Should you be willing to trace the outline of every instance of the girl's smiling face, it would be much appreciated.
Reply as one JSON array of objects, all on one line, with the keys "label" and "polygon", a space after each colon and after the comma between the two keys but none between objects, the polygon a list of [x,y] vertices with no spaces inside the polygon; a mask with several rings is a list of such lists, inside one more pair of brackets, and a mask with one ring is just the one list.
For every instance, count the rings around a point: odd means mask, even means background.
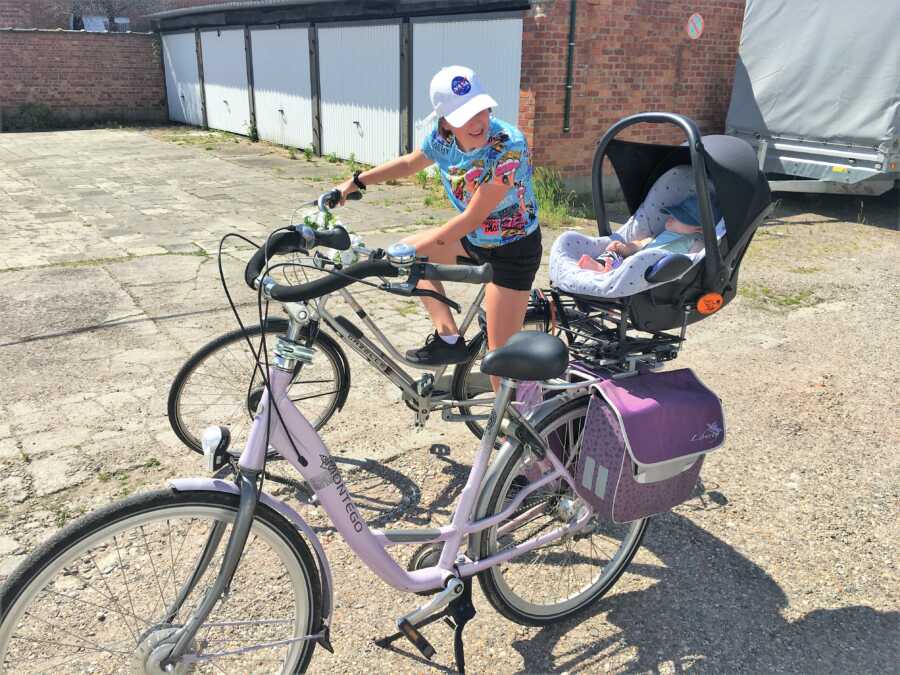
[{"label": "girl's smiling face", "polygon": [[458,145],[463,151],[467,152],[485,146],[487,143],[490,120],[490,109],[485,109],[475,115],[461,127],[454,127],[445,121],[444,122],[454,135]]}]

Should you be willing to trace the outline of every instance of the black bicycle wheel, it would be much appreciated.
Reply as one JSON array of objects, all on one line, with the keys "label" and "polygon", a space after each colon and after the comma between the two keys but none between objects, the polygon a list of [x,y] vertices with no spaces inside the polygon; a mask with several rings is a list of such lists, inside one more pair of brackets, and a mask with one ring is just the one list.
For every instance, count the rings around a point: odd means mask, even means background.
[{"label": "black bicycle wheel", "polygon": [[[640,546],[649,519],[642,519],[626,524],[617,524],[595,518],[585,529],[571,537],[565,537],[506,562],[487,569],[479,575],[479,582],[485,595],[496,610],[511,620],[524,625],[548,625],[580,612],[609,591],[624,572]],[[520,544],[532,537],[559,527],[569,520],[579,501],[565,482],[556,481],[532,493],[516,511],[517,524],[506,531],[503,523],[479,534],[476,543],[480,559]],[[562,461],[572,470],[580,454],[584,425],[590,396],[586,395],[560,404],[535,421],[536,431],[560,452]],[[489,517],[503,510],[530,482],[538,480],[531,454],[518,445],[501,470],[485,510],[479,512],[479,518]],[[534,513],[530,518],[522,519],[526,512]]]},{"label": "black bicycle wheel", "polygon": [[[454,400],[466,401],[491,392],[490,377],[480,372],[480,364],[486,352],[486,333],[481,329],[469,342],[470,358],[466,361],[456,365],[453,371],[451,382],[451,393]],[[529,307],[522,330],[547,331],[546,313],[536,308]],[[486,420],[490,411],[489,407],[475,407],[459,406],[459,412],[463,415],[482,415]],[[484,431],[484,423],[480,420],[466,420],[465,424],[478,439],[482,438]]]},{"label": "black bicycle wheel", "polygon": [[[205,595],[217,575],[239,503],[237,494],[169,489],[135,495],[76,520],[48,540],[21,564],[0,590],[0,672],[16,674],[62,672],[96,673],[155,672],[154,664],[165,655],[151,654],[158,644],[172,643],[174,634]],[[322,591],[318,568],[307,544],[285,518],[264,504],[257,505],[248,540],[227,594],[221,597],[188,651],[194,662],[177,666],[175,672],[220,673],[273,672],[303,673],[315,649],[315,640],[307,638],[321,631]],[[206,573],[191,587],[187,585],[213,530],[225,526]]]},{"label": "black bicycle wheel", "polygon": [[[235,330],[214,339],[190,357],[179,370],[170,388],[168,399],[168,419],[175,434],[185,445],[196,452],[202,452],[200,438],[204,429],[212,425],[228,426],[231,432],[232,448],[244,441],[255,411],[263,392],[263,384],[253,355],[243,331]],[[350,372],[346,355],[332,337],[319,330],[313,345],[315,352],[312,363],[299,368],[288,390],[291,399],[315,428],[320,429],[345,402],[350,387]],[[283,319],[269,319],[265,330],[270,357],[277,336],[287,332],[288,322]],[[255,325],[246,330],[257,352],[261,341],[262,325]]]}]

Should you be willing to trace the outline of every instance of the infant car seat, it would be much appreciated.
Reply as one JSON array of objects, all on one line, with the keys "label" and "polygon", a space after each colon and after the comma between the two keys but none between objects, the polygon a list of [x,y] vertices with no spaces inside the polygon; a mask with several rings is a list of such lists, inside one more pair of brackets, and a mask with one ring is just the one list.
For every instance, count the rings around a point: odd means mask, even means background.
[{"label": "infant car seat", "polygon": [[[607,298],[618,298],[633,295],[670,281],[677,276],[685,274],[704,257],[705,250],[684,254],[688,260],[682,262],[676,276],[668,275],[662,280],[650,281],[646,272],[659,263],[665,263],[669,253],[665,248],[647,247],[624,259],[616,269],[602,274],[579,267],[578,261],[584,254],[596,260],[604,251],[611,241],[633,242],[655,237],[665,231],[665,225],[669,216],[663,209],[677,205],[696,194],[690,165],[679,165],[668,170],[654,183],[643,202],[627,222],[610,236],[591,237],[576,231],[567,232],[558,237],[550,252],[550,280],[555,287],[576,294]],[[720,216],[716,226],[717,240],[725,234],[724,220]]]},{"label": "infant car seat", "polygon": [[[573,297],[585,304],[620,307],[633,327],[646,332],[662,331],[694,322],[729,303],[736,293],[739,266],[753,235],[772,208],[767,180],[758,167],[756,155],[749,143],[735,137],[718,135],[701,137],[692,119],[670,113],[641,113],[620,120],[599,140],[593,163],[593,198],[600,237],[593,238],[571,232],[561,236],[553,246],[550,262],[551,282],[556,290]],[[613,237],[631,241],[660,233],[666,220],[659,209],[676,204],[692,194],[697,195],[705,249],[695,254],[668,253],[659,249],[644,249],[625,259],[619,269],[603,275],[576,267],[581,254],[595,257]],[[604,158],[609,159],[619,181],[632,218],[614,234],[610,230],[603,194],[602,171]],[[615,138],[623,129],[639,123],[673,124],[684,130],[688,143],[678,146],[619,141]],[[714,192],[722,218],[714,223],[710,194]],[[716,301],[697,304],[704,296]]]}]

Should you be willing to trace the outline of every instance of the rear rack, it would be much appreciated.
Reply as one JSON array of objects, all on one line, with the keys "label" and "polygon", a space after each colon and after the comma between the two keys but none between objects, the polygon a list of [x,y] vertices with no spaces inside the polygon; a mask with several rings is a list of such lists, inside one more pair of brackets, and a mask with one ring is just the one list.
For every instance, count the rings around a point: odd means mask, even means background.
[{"label": "rear rack", "polygon": [[605,300],[570,294],[551,289],[552,305],[548,302],[548,311],[551,322],[555,321],[560,336],[566,339],[573,359],[594,367],[604,368],[615,373],[627,373],[643,368],[651,368],[677,357],[686,332],[688,312],[685,312],[680,334],[661,332],[639,332],[630,321],[629,298]]}]

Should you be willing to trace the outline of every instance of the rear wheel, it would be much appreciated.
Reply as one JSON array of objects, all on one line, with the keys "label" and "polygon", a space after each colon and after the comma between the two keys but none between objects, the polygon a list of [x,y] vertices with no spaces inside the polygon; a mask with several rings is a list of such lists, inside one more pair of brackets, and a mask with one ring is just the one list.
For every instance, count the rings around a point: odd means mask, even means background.
[{"label": "rear wheel", "polygon": [[[202,452],[200,438],[204,429],[211,425],[224,425],[230,428],[233,447],[239,447],[247,433],[264,388],[259,370],[255,368],[256,361],[242,330],[235,330],[214,339],[191,356],[179,370],[170,388],[168,399],[168,418],[173,431],[184,444],[196,452]],[[345,401],[349,387],[349,373],[346,357],[338,344],[326,333],[318,331],[312,347],[316,350],[312,363],[298,369],[288,389],[288,395],[315,428],[319,430]],[[289,323],[281,318],[267,321],[265,330],[270,358],[275,336],[286,333]],[[262,325],[247,327],[247,333],[257,352],[261,343]]]},{"label": "rear wheel", "polygon": [[[257,673],[265,672],[298,673],[307,667],[316,641],[302,638],[318,632],[321,626],[321,590],[317,567],[309,548],[285,517],[258,503],[248,540],[228,593],[221,597],[187,652],[194,663],[181,662],[172,671],[156,670],[167,646],[216,578],[239,502],[239,496],[220,492],[164,490],[136,495],[71,523],[32,554],[0,589],[0,673],[109,673],[138,672]],[[224,532],[205,572],[178,608],[177,598],[186,587],[213,529]]]},{"label": "rear wheel", "polygon": [[[479,580],[486,597],[501,614],[518,623],[529,625],[546,625],[581,611],[609,591],[627,567],[639,547],[647,526],[647,518],[623,525],[595,519],[586,528],[577,533],[490,568],[479,575]],[[565,481],[556,481],[529,495],[514,514],[523,520],[504,529],[504,522],[482,533],[478,547],[480,559],[520,544],[530,538],[554,530],[570,520],[577,497]],[[573,473],[580,453],[589,395],[560,404],[536,422],[536,430]],[[518,446],[512,453],[500,473],[482,518],[501,512],[519,492],[541,476],[531,453]]]},{"label": "rear wheel", "polygon": [[[466,361],[455,366],[451,382],[451,392],[454,400],[464,401],[473,399],[479,396],[485,396],[492,393],[490,377],[480,371],[480,365],[487,351],[486,334],[483,329],[473,337],[469,343],[472,356]],[[481,439],[484,432],[484,424],[490,412],[490,406],[459,406],[459,412],[463,415],[477,415],[484,416],[484,420],[466,420],[465,424],[476,437]],[[546,331],[547,325],[543,314],[529,308],[522,330]]]}]

